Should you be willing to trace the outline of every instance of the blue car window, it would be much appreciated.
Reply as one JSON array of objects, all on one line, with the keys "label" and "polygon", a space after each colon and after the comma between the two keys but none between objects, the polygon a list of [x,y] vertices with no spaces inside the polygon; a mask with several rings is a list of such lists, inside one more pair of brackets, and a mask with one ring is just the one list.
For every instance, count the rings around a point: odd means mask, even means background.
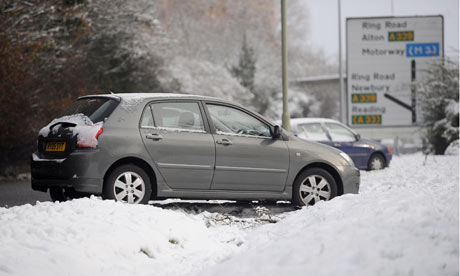
[{"label": "blue car window", "polygon": [[307,124],[302,124],[297,127],[297,132],[298,137],[303,139],[315,141],[329,141],[327,135],[323,129],[320,123],[309,123]]},{"label": "blue car window", "polygon": [[335,142],[352,142],[356,141],[356,137],[355,134],[345,127],[338,124],[332,123],[325,123],[326,126],[329,130],[330,135],[332,140]]}]

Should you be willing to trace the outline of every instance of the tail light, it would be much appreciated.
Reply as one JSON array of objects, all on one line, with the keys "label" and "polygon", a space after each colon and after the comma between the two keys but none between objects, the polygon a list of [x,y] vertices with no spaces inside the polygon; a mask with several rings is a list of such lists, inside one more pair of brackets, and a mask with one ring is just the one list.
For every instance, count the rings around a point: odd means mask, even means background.
[{"label": "tail light", "polygon": [[391,153],[391,148],[387,146],[387,152],[390,153]]},{"label": "tail light", "polygon": [[98,138],[103,131],[102,127],[99,125],[100,126],[94,125],[96,126],[81,126],[77,127],[74,131],[77,135],[77,147],[80,148],[96,148],[98,144]]}]

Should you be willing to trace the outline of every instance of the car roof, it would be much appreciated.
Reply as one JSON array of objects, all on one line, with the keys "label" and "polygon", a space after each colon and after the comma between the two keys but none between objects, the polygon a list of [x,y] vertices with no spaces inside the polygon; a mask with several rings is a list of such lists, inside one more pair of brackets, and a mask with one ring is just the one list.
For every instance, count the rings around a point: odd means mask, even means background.
[{"label": "car roof", "polygon": [[307,123],[323,123],[327,122],[332,123],[340,123],[339,121],[327,118],[295,118],[290,120],[292,126],[293,125],[297,125]]},{"label": "car roof", "polygon": [[77,99],[94,98],[110,98],[114,99],[118,101],[141,101],[149,99],[156,99],[160,98],[173,99],[194,99],[205,100],[224,101],[221,99],[212,97],[196,95],[186,94],[164,93],[114,93],[110,94],[100,94],[88,95],[80,97]]},{"label": "car roof", "polygon": [[250,112],[258,117],[271,124],[275,124],[269,119],[241,105],[227,100],[214,97],[197,95],[189,94],[165,93],[113,93],[111,94],[98,94],[82,96],[77,99],[94,98],[109,98],[121,102],[122,105],[137,105],[145,101],[157,99],[173,99],[204,100],[223,103],[232,105],[243,109]]}]

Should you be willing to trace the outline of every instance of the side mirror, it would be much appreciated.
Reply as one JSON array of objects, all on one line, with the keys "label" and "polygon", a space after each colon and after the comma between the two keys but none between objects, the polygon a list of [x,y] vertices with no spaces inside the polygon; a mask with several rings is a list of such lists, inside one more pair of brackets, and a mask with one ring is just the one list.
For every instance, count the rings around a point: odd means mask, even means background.
[{"label": "side mirror", "polygon": [[281,136],[281,132],[280,127],[279,125],[275,125],[272,130],[272,138],[275,139],[280,138]]},{"label": "side mirror", "polygon": [[357,134],[355,135],[356,141],[359,141],[361,137],[360,134]]}]

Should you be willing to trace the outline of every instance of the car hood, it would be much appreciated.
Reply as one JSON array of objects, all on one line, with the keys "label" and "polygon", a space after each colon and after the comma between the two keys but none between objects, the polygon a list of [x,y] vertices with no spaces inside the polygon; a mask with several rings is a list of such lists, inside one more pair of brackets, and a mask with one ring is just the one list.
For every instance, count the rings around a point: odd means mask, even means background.
[{"label": "car hood", "polygon": [[375,140],[365,138],[361,138],[360,140],[355,143],[355,146],[362,146],[369,147],[369,146],[376,149],[384,148],[384,146],[379,142]]},{"label": "car hood", "polygon": [[325,161],[336,166],[347,166],[351,165],[339,154],[343,152],[342,151],[333,147],[324,144],[311,141],[304,140],[293,135],[294,134],[289,134],[288,136],[289,142],[288,140],[289,147],[291,152],[295,152],[304,153],[303,155],[305,156],[304,160],[308,162],[321,162]]}]

